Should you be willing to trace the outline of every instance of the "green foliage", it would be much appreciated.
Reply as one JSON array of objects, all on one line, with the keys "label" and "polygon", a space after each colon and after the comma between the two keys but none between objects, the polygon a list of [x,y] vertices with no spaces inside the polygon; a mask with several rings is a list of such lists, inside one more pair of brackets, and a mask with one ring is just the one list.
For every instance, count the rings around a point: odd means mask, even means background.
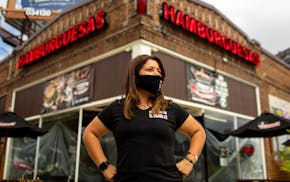
[{"label": "green foliage", "polygon": [[281,151],[279,151],[279,155],[281,160],[282,160],[282,163],[281,170],[288,172],[290,175],[290,147],[288,146],[286,147]]}]

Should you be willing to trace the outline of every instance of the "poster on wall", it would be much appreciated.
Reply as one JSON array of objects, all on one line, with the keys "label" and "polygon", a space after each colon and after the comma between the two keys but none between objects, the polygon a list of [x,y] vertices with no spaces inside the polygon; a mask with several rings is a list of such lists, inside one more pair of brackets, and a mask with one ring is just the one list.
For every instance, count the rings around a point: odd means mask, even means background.
[{"label": "poster on wall", "polygon": [[205,69],[191,64],[187,64],[187,87],[188,99],[190,100],[199,102],[223,108],[227,108],[228,106],[228,87],[227,83],[224,79],[224,76]]},{"label": "poster on wall", "polygon": [[94,68],[90,66],[87,66],[82,68],[63,75],[59,76],[48,81],[44,85],[42,111],[42,113],[45,113],[59,110],[72,107],[83,104],[88,102],[92,100],[93,94],[93,88],[94,72]]},{"label": "poster on wall", "polygon": [[[283,117],[287,119],[290,119],[290,102],[287,102],[287,101],[275,96],[271,95],[269,95],[269,110],[270,112]],[[284,148],[283,143],[288,141],[289,139],[290,141],[290,135],[283,135],[276,137],[272,138],[273,143],[273,147],[276,152],[281,150]],[[276,159],[278,159],[278,156],[275,156]]]},{"label": "poster on wall", "polygon": [[290,103],[286,101],[272,95],[269,95],[269,100],[270,112],[278,115],[283,117],[287,119],[290,119]]}]

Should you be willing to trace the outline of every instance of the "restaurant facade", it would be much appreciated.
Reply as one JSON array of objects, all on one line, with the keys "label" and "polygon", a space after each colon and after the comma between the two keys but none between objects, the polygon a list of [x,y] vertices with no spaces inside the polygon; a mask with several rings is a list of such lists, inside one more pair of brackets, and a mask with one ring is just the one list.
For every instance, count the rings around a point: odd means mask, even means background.
[{"label": "restaurant facade", "polygon": [[[289,66],[263,48],[258,41],[250,38],[217,9],[211,5],[198,0],[166,0],[162,1],[138,0],[106,0],[100,1],[92,0],[83,2],[63,11],[49,22],[43,29],[35,34],[24,44],[15,48],[11,56],[0,64],[0,111],[13,111],[35,125],[48,130],[46,134],[36,139],[26,138],[1,138],[1,153],[6,155],[1,158],[1,174],[3,179],[41,179],[45,181],[96,181],[100,182],[105,181],[101,174],[88,156],[82,141],[82,132],[91,120],[105,107],[115,100],[123,97],[123,86],[129,61],[138,55],[145,54],[158,56],[165,66],[166,76],[164,86],[165,96],[183,107],[195,117],[206,129],[207,136],[206,145],[193,172],[184,181],[226,182],[251,179],[290,180],[289,175],[281,170],[281,161],[277,153],[284,146],[280,143],[285,141],[289,135],[272,138],[249,138],[227,137],[223,134],[225,130],[234,130],[266,111],[281,115],[286,118],[290,119],[290,75]],[[111,133],[102,138],[101,142],[109,161],[116,164],[116,149],[113,136]],[[182,158],[186,153],[189,146],[188,138],[176,132],[176,160]]]}]

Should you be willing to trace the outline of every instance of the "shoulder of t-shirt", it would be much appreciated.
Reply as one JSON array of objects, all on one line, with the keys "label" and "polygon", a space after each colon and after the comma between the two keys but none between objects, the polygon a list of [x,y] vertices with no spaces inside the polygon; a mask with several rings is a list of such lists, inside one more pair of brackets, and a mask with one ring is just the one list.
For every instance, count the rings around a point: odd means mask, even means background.
[{"label": "shoulder of t-shirt", "polygon": [[124,99],[115,99],[115,100],[111,102],[108,106],[113,105],[122,105],[120,104],[124,103]]},{"label": "shoulder of t-shirt", "polygon": [[183,109],[180,105],[176,103],[172,100],[168,100],[168,106],[180,109]]},{"label": "shoulder of t-shirt", "polygon": [[122,103],[120,99],[117,99],[115,100],[111,103],[103,108],[103,111],[98,114],[101,114],[105,112],[110,112],[116,109],[121,107],[122,104],[120,103]]},{"label": "shoulder of t-shirt", "polygon": [[98,115],[99,118],[108,129],[112,130],[112,127],[113,117],[116,115],[114,114],[122,111],[122,101],[119,99],[117,99],[103,109]]},{"label": "shoulder of t-shirt", "polygon": [[170,101],[169,103],[168,101],[168,108],[170,108],[176,112],[174,113],[178,113],[181,114],[181,113],[187,116],[190,114],[183,108],[183,107],[171,100]]},{"label": "shoulder of t-shirt", "polygon": [[172,101],[171,100],[168,104],[168,110],[174,111],[173,112],[176,118],[176,129],[178,129],[184,122],[189,115],[189,113],[182,107],[178,104]]},{"label": "shoulder of t-shirt", "polygon": [[114,105],[122,105],[124,103],[124,99],[117,99],[111,103]]}]

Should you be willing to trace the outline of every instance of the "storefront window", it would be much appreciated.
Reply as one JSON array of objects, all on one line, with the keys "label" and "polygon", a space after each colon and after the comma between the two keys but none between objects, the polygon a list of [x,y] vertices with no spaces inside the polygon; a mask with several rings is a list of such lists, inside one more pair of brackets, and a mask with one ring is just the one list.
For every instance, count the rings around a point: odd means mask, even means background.
[{"label": "storefront window", "polygon": [[41,179],[52,181],[54,180],[57,181],[61,180],[65,181],[69,181],[69,179],[73,179],[75,175],[76,154],[78,123],[79,119],[78,112],[75,113],[61,114],[43,118],[43,127],[49,130],[48,133],[41,137],[39,148],[38,167],[37,172],[37,176]]},{"label": "storefront window", "polygon": [[[37,146],[37,140],[25,137],[23,138],[15,138],[11,140],[11,149],[8,162],[7,178],[11,179],[18,179],[23,178],[32,180],[34,176],[47,181],[74,181],[76,165],[77,143],[79,116],[79,112],[70,112],[44,117],[42,119],[42,127],[49,131],[40,138]],[[188,177],[184,178],[184,182],[198,181],[211,182],[230,182],[239,179],[262,179],[264,174],[262,151],[262,140],[259,138],[241,138],[223,135],[225,130],[233,130],[235,126],[240,127],[249,121],[249,120],[237,117],[206,110],[203,117],[196,118],[205,128],[207,136],[206,144],[193,171]],[[102,174],[90,158],[81,139],[78,181],[93,182],[97,181],[102,182],[106,181]],[[117,151],[114,137],[112,133],[109,133],[100,139],[101,144],[104,152],[110,162],[115,165],[117,161]],[[175,155],[176,162],[182,159],[186,154],[190,145],[190,138],[176,131]],[[82,126],[82,132],[98,113],[97,111],[83,111]],[[38,119],[31,122],[37,126],[41,119]],[[37,156],[37,162],[34,161]],[[33,173],[37,170],[37,174]]]},{"label": "storefront window", "polygon": [[[11,138],[11,148],[9,153],[7,177],[10,179],[21,179],[19,178],[32,179],[33,177],[33,173],[35,161],[36,145],[36,139],[26,137],[22,137],[20,138]],[[31,123],[36,124],[34,125],[38,126],[38,120],[34,120],[36,121],[31,121]]]},{"label": "storefront window", "polygon": [[225,130],[230,129],[230,130],[234,128],[234,117],[214,112],[206,111],[204,117],[205,127],[207,135],[206,148],[206,170],[207,176],[209,182],[218,182],[222,181],[225,182],[229,182],[233,181],[238,178],[238,165],[236,151],[236,145],[234,137],[228,137],[223,134]]},{"label": "storefront window", "polygon": [[[239,143],[238,141],[239,148],[238,153],[239,151],[239,162],[241,170],[240,171],[241,175],[241,179],[263,179],[263,168],[262,149],[261,147],[262,143],[261,138],[239,138]],[[249,121],[238,117],[237,121],[238,121],[238,125],[239,127],[243,125]]]},{"label": "storefront window", "polygon": [[[208,181],[213,182],[220,182],[218,181],[229,182],[234,181],[237,179],[263,179],[264,169],[263,170],[262,148],[261,138],[240,138],[231,136],[227,136],[223,134],[225,130],[231,130],[235,129],[235,126],[240,127],[250,120],[237,117],[214,112],[210,111],[206,111],[204,119],[207,136],[206,147],[206,152]],[[235,125],[235,121],[237,122]]]}]

